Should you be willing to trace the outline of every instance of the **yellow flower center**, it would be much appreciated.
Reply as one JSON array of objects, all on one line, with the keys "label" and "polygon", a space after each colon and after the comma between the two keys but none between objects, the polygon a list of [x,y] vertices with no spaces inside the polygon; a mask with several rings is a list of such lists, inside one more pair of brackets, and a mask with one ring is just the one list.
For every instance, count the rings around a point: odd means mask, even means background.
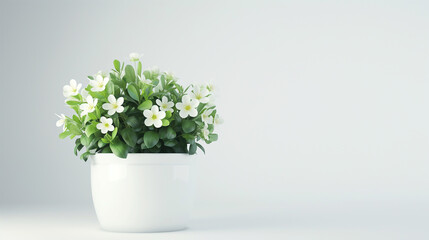
[{"label": "yellow flower center", "polygon": [[118,107],[118,105],[116,104],[112,104],[112,108],[115,109],[119,108]]},{"label": "yellow flower center", "polygon": [[189,111],[190,109],[191,111],[191,106],[190,105],[186,105],[185,108],[185,110]]},{"label": "yellow flower center", "polygon": [[157,119],[157,115],[153,114],[155,115],[152,115],[152,119],[155,120]]},{"label": "yellow flower center", "polygon": [[110,126],[108,125],[110,124],[106,123],[104,125],[106,128]]}]

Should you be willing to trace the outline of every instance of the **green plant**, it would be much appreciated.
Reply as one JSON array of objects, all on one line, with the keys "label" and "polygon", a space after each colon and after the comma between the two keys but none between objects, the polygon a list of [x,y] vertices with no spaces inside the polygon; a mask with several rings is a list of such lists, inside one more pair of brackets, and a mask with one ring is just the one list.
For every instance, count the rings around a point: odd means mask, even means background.
[{"label": "green plant", "polygon": [[218,139],[218,135],[214,132],[214,126],[222,122],[213,103],[213,85],[192,85],[185,88],[177,83],[177,78],[170,72],[160,72],[156,67],[143,71],[139,55],[134,53],[129,56],[134,66],[121,63],[115,59],[113,63],[114,68],[107,74],[100,72],[93,76],[88,76],[89,85],[80,91],[82,84],[78,84],[72,79],[69,85],[64,86],[63,93],[66,98],[66,104],[75,111],[75,115],[68,117],[61,114],[56,126],[63,126],[63,131],[58,137],[75,139],[74,153],[77,155],[85,146],[85,150],[81,155],[81,159],[86,161],[90,155],[97,153],[113,153],[120,158],[126,158],[128,153],[184,153],[195,154],[198,147],[205,153],[204,147],[198,142],[201,140],[208,144]]}]

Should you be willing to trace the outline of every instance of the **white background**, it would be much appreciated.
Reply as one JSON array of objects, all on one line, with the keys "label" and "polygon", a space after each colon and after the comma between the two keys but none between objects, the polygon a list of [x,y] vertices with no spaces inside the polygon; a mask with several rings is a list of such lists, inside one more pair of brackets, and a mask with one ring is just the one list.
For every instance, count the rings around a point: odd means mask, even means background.
[{"label": "white background", "polygon": [[[0,4],[1,48],[1,111],[0,224],[9,222],[8,229],[19,229],[25,221],[30,222],[29,208],[39,213],[43,209],[78,209],[95,221],[91,207],[89,165],[73,155],[73,141],[58,140],[59,129],[55,128],[55,113],[71,113],[63,104],[62,87],[72,78],[85,84],[87,75],[112,68],[113,59],[125,60],[130,52],[143,52],[143,67],[157,65],[163,70],[172,70],[184,84],[212,81],[217,87],[219,112],[226,121],[219,130],[219,141],[206,147],[207,155],[198,155],[200,176],[195,219],[189,230],[181,233],[185,237],[199,230],[244,234],[251,229],[261,234],[299,239],[339,238],[392,239],[427,239],[429,234],[423,227],[428,225],[429,116],[428,112],[429,68],[429,4],[423,1],[182,1],[110,2],[106,1],[80,2],[6,2]],[[88,229],[99,231],[95,224]]]}]

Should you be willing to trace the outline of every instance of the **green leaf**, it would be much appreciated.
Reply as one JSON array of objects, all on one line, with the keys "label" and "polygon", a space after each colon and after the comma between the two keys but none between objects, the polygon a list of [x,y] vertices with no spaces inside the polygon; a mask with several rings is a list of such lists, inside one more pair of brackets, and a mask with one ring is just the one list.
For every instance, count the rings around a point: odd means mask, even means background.
[{"label": "green leaf", "polygon": [[78,105],[82,102],[78,101],[75,101],[71,100],[66,102],[67,104],[73,106],[74,105]]},{"label": "green leaf", "polygon": [[69,136],[70,134],[71,136],[71,132],[66,130],[66,131],[63,132],[59,134],[59,138],[62,139],[63,139]]},{"label": "green leaf", "polygon": [[115,128],[112,133],[112,140],[115,139],[116,136],[118,131],[118,127],[115,127]]},{"label": "green leaf", "polygon": [[109,81],[106,85],[106,86],[105,88],[108,95],[114,94],[114,83],[111,81]]},{"label": "green leaf", "polygon": [[172,114],[171,111],[167,111],[166,113],[166,117],[164,118],[168,119],[171,118]]},{"label": "green leaf", "polygon": [[134,147],[136,144],[137,140],[137,136],[133,129],[129,128],[124,128],[126,129],[121,130],[121,135],[124,140],[129,146]]},{"label": "green leaf", "polygon": [[125,68],[125,78],[128,83],[132,83],[135,82],[135,73],[134,69],[131,65],[127,65]]},{"label": "green leaf", "polygon": [[137,68],[137,72],[138,76],[141,76],[142,70],[142,64],[139,60]]},{"label": "green leaf", "polygon": [[151,100],[147,100],[145,101],[138,106],[138,109],[142,111],[148,109],[150,109],[151,108],[153,103],[152,102]]},{"label": "green leaf", "polygon": [[127,144],[126,144],[118,138],[115,138],[110,144],[110,148],[115,155],[121,158],[126,158],[128,153],[128,148]]},{"label": "green leaf", "polygon": [[80,139],[80,141],[84,146],[88,146],[90,143],[91,139],[85,135],[82,135]]},{"label": "green leaf", "polygon": [[89,125],[85,128],[85,132],[88,137],[92,135],[94,133],[98,131],[98,129],[96,127],[97,123],[95,122],[93,122],[93,123]]},{"label": "green leaf", "polygon": [[112,73],[110,73],[110,78],[113,83],[119,87],[123,89],[125,89],[126,85],[126,82],[121,79],[119,79]]},{"label": "green leaf", "polygon": [[86,162],[88,158],[91,154],[90,152],[86,152],[84,153],[79,157]]},{"label": "green leaf", "polygon": [[175,140],[165,140],[164,143],[165,146],[170,147],[174,147],[178,142]]},{"label": "green leaf", "polygon": [[105,143],[101,140],[99,140],[97,146],[98,144],[99,149],[100,148],[104,147],[107,143]]},{"label": "green leaf", "polygon": [[182,128],[185,133],[189,133],[195,130],[195,126],[196,127],[194,122],[190,120],[183,120],[182,123]]},{"label": "green leaf", "polygon": [[196,144],[203,152],[205,155],[205,150],[203,146],[201,144],[197,143]]},{"label": "green leaf", "polygon": [[176,133],[173,129],[172,127],[169,127],[165,128],[161,128],[159,132],[160,138],[163,139],[174,139],[176,137]]},{"label": "green leaf", "polygon": [[120,62],[118,60],[114,60],[113,63],[115,68],[119,73],[120,69]]},{"label": "green leaf", "polygon": [[135,116],[131,116],[127,118],[126,122],[130,127],[135,128],[136,128],[140,126],[140,123],[137,117]]},{"label": "green leaf", "polygon": [[112,151],[110,147],[109,146],[105,146],[101,151],[101,153],[112,153]]},{"label": "green leaf", "polygon": [[82,132],[79,127],[72,123],[71,124],[67,124],[67,128],[72,134],[77,135],[81,135],[82,133]]},{"label": "green leaf", "polygon": [[217,141],[218,139],[218,134],[209,134],[209,141],[214,142],[212,141]]},{"label": "green leaf", "polygon": [[166,119],[162,119],[162,126],[168,126],[170,124],[169,120]]},{"label": "green leaf", "polygon": [[196,143],[194,142],[195,143],[191,143],[189,147],[189,154],[192,155],[196,153],[197,147]]},{"label": "green leaf", "polygon": [[137,90],[135,86],[133,85],[129,85],[127,88],[128,93],[130,96],[132,98],[137,101],[139,101],[139,95]]},{"label": "green leaf", "polygon": [[157,132],[151,131],[149,131],[144,134],[144,143],[147,148],[151,148],[155,146],[158,142],[159,140],[159,136]]},{"label": "green leaf", "polygon": [[81,144],[76,144],[74,148],[74,152],[75,156],[77,156],[79,151],[83,148],[83,145]]}]

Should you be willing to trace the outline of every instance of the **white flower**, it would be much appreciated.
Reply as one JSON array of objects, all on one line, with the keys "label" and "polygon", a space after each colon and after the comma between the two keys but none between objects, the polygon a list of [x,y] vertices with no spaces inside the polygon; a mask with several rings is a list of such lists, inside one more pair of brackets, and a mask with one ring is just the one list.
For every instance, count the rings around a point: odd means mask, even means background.
[{"label": "white flower", "polygon": [[159,111],[158,106],[154,105],[150,110],[144,110],[143,114],[146,118],[146,120],[144,122],[146,126],[150,126],[153,125],[157,128],[160,128],[162,125],[162,120],[166,115],[167,114],[163,111]]},{"label": "white flower", "polygon": [[216,114],[214,119],[214,123],[215,125],[219,125],[223,123],[224,122],[223,119],[218,115],[220,114]]},{"label": "white flower", "polygon": [[81,116],[87,115],[87,114],[92,112],[94,111],[96,106],[98,102],[98,99],[93,99],[92,96],[89,95],[86,99],[86,103],[80,105],[80,109],[82,110]]},{"label": "white flower", "polygon": [[212,94],[208,96],[209,100],[210,101],[208,101],[206,106],[209,107],[215,106],[215,96]]},{"label": "white flower", "polygon": [[65,124],[66,118],[64,114],[58,115],[56,113],[56,117],[57,116],[61,119],[57,120],[56,125],[58,127],[64,126],[63,127],[63,132],[66,128]]},{"label": "white flower", "polygon": [[197,100],[202,103],[207,103],[209,102],[209,98],[206,96],[210,94],[209,93],[208,89],[204,86],[203,87],[199,86],[195,86],[190,94],[191,98]]},{"label": "white flower", "polygon": [[144,75],[142,75],[140,81],[145,84],[150,84],[153,82],[149,79],[146,79]]},{"label": "white flower", "polygon": [[161,82],[159,82],[157,86],[153,88],[153,92],[156,93],[157,93],[163,90],[163,88]]},{"label": "white flower", "polygon": [[100,74],[98,74],[95,76],[95,80],[89,80],[89,84],[92,86],[91,91],[96,92],[104,91],[105,87],[109,80],[109,77],[104,77]]},{"label": "white flower", "polygon": [[83,99],[86,99],[89,95],[89,93],[84,89],[81,90],[81,95]]},{"label": "white flower", "polygon": [[173,112],[172,106],[173,108],[174,104],[174,103],[170,101],[167,100],[169,99],[165,96],[163,96],[162,99],[162,101],[158,99],[156,101],[157,105],[159,106],[161,110],[166,112],[167,111]]},{"label": "white flower", "polygon": [[210,92],[214,92],[215,90],[215,85],[211,82],[210,82],[205,86],[209,91]]},{"label": "white flower", "polygon": [[202,130],[203,138],[207,140],[209,140],[209,136],[210,132],[206,124]]},{"label": "white flower", "polygon": [[70,96],[75,96],[79,93],[80,87],[81,89],[82,84],[77,84],[76,80],[72,79],[70,81],[70,85],[65,85],[63,88],[63,95],[67,98],[72,97]]},{"label": "white flower", "polygon": [[177,77],[170,71],[166,71],[164,72],[166,80],[171,80],[175,82],[177,81]]},{"label": "white flower", "polygon": [[100,124],[99,122],[96,126],[97,129],[101,130],[102,133],[105,134],[109,131],[113,131],[114,130],[113,121],[111,118],[105,118],[104,116],[100,118]]},{"label": "white flower", "polygon": [[199,101],[198,100],[190,99],[191,98],[187,95],[186,95],[182,97],[182,102],[176,103],[176,108],[181,111],[179,113],[180,117],[185,118],[189,115],[189,116],[193,117],[197,116],[198,113],[196,108],[198,107],[199,103]]},{"label": "white flower", "polygon": [[130,57],[130,61],[137,62],[135,61],[139,61],[139,60],[142,56],[142,54],[136,53],[130,53],[129,56]]},{"label": "white flower", "polygon": [[202,121],[206,123],[207,124],[213,124],[213,117],[209,115],[214,111],[211,109],[209,110],[204,111],[201,117],[202,117]]},{"label": "white flower", "polygon": [[152,66],[149,70],[152,76],[158,76],[160,72],[159,68],[156,66]]},{"label": "white flower", "polygon": [[123,112],[124,111],[124,107],[122,105],[124,101],[124,99],[123,97],[119,97],[117,100],[113,95],[109,95],[108,98],[109,103],[105,103],[101,106],[104,110],[108,110],[108,114],[111,115],[115,114],[116,112],[119,113]]}]

